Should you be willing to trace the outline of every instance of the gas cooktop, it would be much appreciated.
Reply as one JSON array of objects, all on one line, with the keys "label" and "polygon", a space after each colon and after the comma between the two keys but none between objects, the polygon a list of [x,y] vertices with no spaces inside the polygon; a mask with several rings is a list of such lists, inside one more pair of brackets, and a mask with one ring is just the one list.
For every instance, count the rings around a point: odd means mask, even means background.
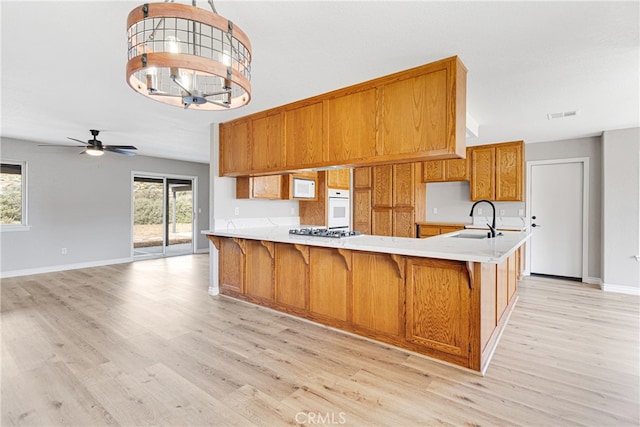
[{"label": "gas cooktop", "polygon": [[289,234],[295,235],[306,236],[319,237],[338,238],[356,236],[360,235],[360,231],[352,231],[344,229],[336,229],[332,230],[324,228],[297,228],[295,229],[290,229]]}]

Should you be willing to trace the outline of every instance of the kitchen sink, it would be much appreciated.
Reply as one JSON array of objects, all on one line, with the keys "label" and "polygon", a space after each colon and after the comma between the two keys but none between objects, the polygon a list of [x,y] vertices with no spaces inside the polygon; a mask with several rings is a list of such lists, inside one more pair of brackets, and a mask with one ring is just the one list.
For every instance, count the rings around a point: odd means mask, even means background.
[{"label": "kitchen sink", "polygon": [[470,233],[466,233],[462,232],[464,233],[459,233],[449,237],[456,238],[479,239],[485,239],[488,237],[487,234]]}]

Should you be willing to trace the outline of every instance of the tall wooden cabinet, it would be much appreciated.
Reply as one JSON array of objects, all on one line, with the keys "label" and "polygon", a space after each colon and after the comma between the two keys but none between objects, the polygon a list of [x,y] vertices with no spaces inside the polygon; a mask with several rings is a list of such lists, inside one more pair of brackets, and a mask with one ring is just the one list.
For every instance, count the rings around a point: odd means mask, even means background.
[{"label": "tall wooden cabinet", "polygon": [[420,163],[409,163],[360,168],[354,169],[354,229],[366,234],[406,237],[416,237],[416,221],[423,220],[425,215],[426,193],[425,184],[420,181],[422,172]]},{"label": "tall wooden cabinet", "polygon": [[467,148],[467,155],[465,159],[436,160],[423,162],[423,182],[441,182],[464,181],[469,181],[469,170],[470,168],[468,163],[469,155],[469,148]]},{"label": "tall wooden cabinet", "polygon": [[524,141],[518,141],[504,143],[469,147],[469,160],[471,172],[470,183],[471,201],[485,199],[496,201],[524,201]]}]

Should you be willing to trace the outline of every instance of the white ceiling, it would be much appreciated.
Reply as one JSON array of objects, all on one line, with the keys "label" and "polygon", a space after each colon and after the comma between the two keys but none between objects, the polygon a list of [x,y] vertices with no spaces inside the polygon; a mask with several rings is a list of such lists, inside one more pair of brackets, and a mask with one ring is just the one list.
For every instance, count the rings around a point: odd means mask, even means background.
[{"label": "white ceiling", "polygon": [[[209,159],[209,123],[217,123],[458,54],[468,69],[468,112],[479,124],[479,137],[467,142],[472,145],[520,139],[535,142],[599,135],[603,130],[639,127],[639,20],[639,2],[540,2],[322,1],[215,1],[218,12],[246,31],[253,45],[251,104],[233,111],[217,112],[185,110],[149,100],[130,89],[125,80],[125,65],[127,60],[126,19],[129,12],[144,1],[0,1],[2,48],[1,136],[58,144],[69,142],[67,136],[88,140],[90,127],[102,130],[100,138],[105,144],[137,145],[138,154],[208,163]],[[549,121],[546,114],[578,109],[579,116]],[[210,10],[206,0],[200,0],[198,6]]]}]

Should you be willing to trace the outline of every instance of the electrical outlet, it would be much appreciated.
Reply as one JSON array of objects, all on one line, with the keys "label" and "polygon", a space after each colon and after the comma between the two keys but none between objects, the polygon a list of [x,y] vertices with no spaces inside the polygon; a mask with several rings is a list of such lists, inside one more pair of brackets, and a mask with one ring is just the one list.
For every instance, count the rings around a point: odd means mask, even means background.
[{"label": "electrical outlet", "polygon": [[202,209],[200,208],[198,208],[198,212],[199,214],[202,213]]},{"label": "electrical outlet", "polygon": [[295,214],[295,208],[292,207],[290,211],[292,216],[293,215]]},{"label": "electrical outlet", "polygon": [[478,215],[482,215],[483,211],[482,212],[482,208],[477,208],[477,213]]},{"label": "electrical outlet", "polygon": [[499,211],[499,215],[502,216],[506,215],[505,214],[505,210],[504,209],[500,209]]},{"label": "electrical outlet", "polygon": [[234,215],[238,216],[240,214],[240,210],[239,207],[235,207],[234,211]]},{"label": "electrical outlet", "polygon": [[67,248],[63,247],[62,249],[61,247],[61,254],[63,255],[67,255]]},{"label": "electrical outlet", "polygon": [[518,214],[521,218],[522,217],[525,215],[524,209],[519,209]]},{"label": "electrical outlet", "polygon": [[438,213],[438,208],[434,207],[432,210],[432,213],[435,215],[439,214]]}]

